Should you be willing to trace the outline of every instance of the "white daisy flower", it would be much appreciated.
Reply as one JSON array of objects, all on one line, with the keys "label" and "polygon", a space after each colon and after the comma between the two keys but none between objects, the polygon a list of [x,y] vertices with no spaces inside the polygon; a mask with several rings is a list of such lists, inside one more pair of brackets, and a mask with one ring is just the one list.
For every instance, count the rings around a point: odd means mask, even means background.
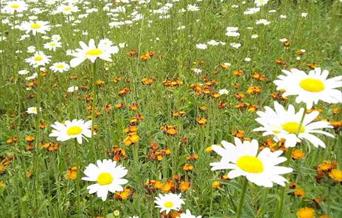
[{"label": "white daisy flower", "polygon": [[57,72],[61,73],[66,72],[70,69],[70,67],[67,63],[63,62],[57,62],[53,64],[50,68],[53,72]]},{"label": "white daisy flower", "polygon": [[230,92],[226,89],[220,89],[218,93],[221,95],[228,95],[229,93]]},{"label": "white daisy flower", "polygon": [[26,75],[30,72],[27,70],[21,70],[17,72],[19,73],[17,74],[22,75]]},{"label": "white daisy flower", "polygon": [[159,194],[158,197],[155,198],[155,203],[158,205],[155,207],[160,208],[160,212],[161,212],[165,211],[167,214],[172,210],[177,210],[177,211],[181,209],[181,205],[185,203],[181,197],[181,194],[176,195],[178,194],[168,193],[170,194]]},{"label": "white daisy flower", "polygon": [[72,87],[68,87],[67,92],[71,93],[77,91],[78,91],[79,87],[77,86],[70,86]]},{"label": "white daisy flower", "polygon": [[304,102],[309,110],[310,109],[321,100],[328,103],[342,103],[342,92],[337,89],[342,87],[342,76],[338,76],[333,78],[327,78],[330,73],[326,70],[321,71],[321,68],[317,68],[312,70],[307,74],[304,72],[297,69],[292,69],[289,71],[285,70],[281,71],[286,75],[280,75],[277,80],[274,81],[277,87],[277,90],[285,90],[284,96],[297,95],[296,99],[296,103]]},{"label": "white daisy flower", "polygon": [[26,35],[27,34],[31,32],[32,32],[33,35],[36,35],[38,33],[44,34],[51,29],[50,28],[49,22],[45,21],[28,21],[30,22],[25,21],[20,25],[21,30],[25,31]]},{"label": "white daisy flower", "polygon": [[187,5],[187,10],[189,11],[196,12],[194,11],[199,11],[200,10],[198,6],[194,4],[192,4],[194,5],[191,4]]},{"label": "white daisy flower", "polygon": [[260,8],[256,7],[257,8],[247,8],[245,12],[244,10],[244,15],[251,15],[256,13],[260,11]]},{"label": "white daisy flower", "polygon": [[[38,112],[38,108],[36,107],[31,107],[27,108],[27,111],[25,111],[29,114],[37,114]],[[39,111],[41,111],[41,108],[39,108]]]},{"label": "white daisy flower", "polygon": [[273,187],[273,183],[284,186],[287,181],[282,175],[293,171],[292,168],[277,166],[277,165],[286,161],[286,157],[281,157],[282,151],[271,152],[269,148],[265,148],[258,154],[259,146],[256,140],[241,142],[240,138],[235,138],[235,145],[223,140],[220,145],[213,145],[212,149],[223,158],[218,162],[211,163],[212,171],[217,170],[230,169],[228,177],[232,179],[240,176],[244,176],[251,182],[259,186],[268,187]]},{"label": "white daisy flower", "polygon": [[20,13],[28,9],[28,8],[27,4],[23,1],[8,1],[4,8],[4,12],[7,13],[13,14],[16,13]]},{"label": "white daisy flower", "polygon": [[271,22],[265,19],[260,19],[256,21],[256,25],[265,25],[265,26],[270,24]]},{"label": "white daisy flower", "polygon": [[202,218],[202,216],[198,216],[192,215],[190,211],[188,210],[187,209],[185,213],[183,212],[180,216],[179,218]]},{"label": "white daisy flower", "polygon": [[71,15],[71,14],[79,11],[78,7],[74,5],[70,4],[63,4],[59,6],[58,6],[55,12],[55,13],[59,14],[57,13],[61,13],[65,15]]},{"label": "white daisy flower", "polygon": [[58,141],[66,141],[70,139],[76,138],[76,139],[79,144],[82,144],[83,140],[83,139],[90,138],[92,137],[91,133],[92,121],[77,120],[75,119],[71,121],[68,121],[70,120],[63,122],[65,123],[56,122],[50,126],[53,128],[53,129],[49,136],[52,137],[56,137],[57,142]]},{"label": "white daisy flower", "polygon": [[237,49],[241,47],[241,44],[239,43],[230,43],[229,45],[233,48]]},{"label": "white daisy flower", "polygon": [[203,43],[198,43],[200,44],[196,44],[196,48],[199,49],[204,50],[208,48],[208,46],[207,45]]},{"label": "white daisy flower", "polygon": [[108,192],[114,193],[118,191],[123,191],[122,185],[126,184],[128,181],[122,178],[127,175],[128,170],[124,167],[109,159],[107,160],[99,160],[94,164],[89,164],[83,173],[87,176],[82,178],[82,180],[96,182],[96,184],[93,184],[87,187],[90,195],[96,192],[97,196],[101,198],[104,202],[107,198]]},{"label": "white daisy flower", "polygon": [[266,106],[264,112],[260,111],[256,112],[259,117],[255,120],[263,126],[253,130],[256,131],[260,131],[264,132],[263,136],[273,135],[275,142],[285,138],[285,147],[293,147],[304,139],[310,142],[316,147],[326,147],[325,143],[313,134],[322,134],[331,137],[335,137],[329,133],[322,130],[322,129],[327,128],[333,128],[328,122],[324,121],[314,121],[320,113],[318,111],[314,111],[305,115],[304,119],[302,124],[300,124],[304,111],[303,107],[296,113],[293,105],[289,105],[287,110],[281,105],[277,102],[274,102],[274,110],[271,108]]},{"label": "white daisy flower", "polygon": [[240,36],[240,33],[237,31],[239,31],[238,27],[227,27],[226,30],[226,36],[231,37],[236,37]]},{"label": "white daisy flower", "polygon": [[71,67],[75,67],[77,66],[87,59],[91,61],[93,63],[99,58],[106,61],[111,62],[112,60],[110,55],[118,53],[119,49],[118,47],[113,45],[113,44],[110,40],[106,39],[104,39],[100,40],[98,45],[96,48],[95,42],[92,38],[87,46],[83,41],[79,42],[81,48],[76,49],[76,52],[75,52],[70,55],[74,56],[70,63]]},{"label": "white daisy flower", "polygon": [[40,51],[36,51],[33,56],[26,59],[25,60],[27,63],[33,67],[36,67],[43,66],[49,63],[50,61],[51,56],[48,56],[43,53],[45,52]]},{"label": "white daisy flower", "polygon": [[56,41],[57,42],[61,40],[61,36],[57,34],[53,35],[52,34],[51,39],[52,41]]},{"label": "white daisy flower", "polygon": [[56,49],[62,47],[62,43],[61,42],[52,40],[53,41],[44,44],[44,48],[50,51],[56,51]]},{"label": "white daisy flower", "polygon": [[263,6],[267,4],[269,0],[255,0],[255,3],[257,7]]}]

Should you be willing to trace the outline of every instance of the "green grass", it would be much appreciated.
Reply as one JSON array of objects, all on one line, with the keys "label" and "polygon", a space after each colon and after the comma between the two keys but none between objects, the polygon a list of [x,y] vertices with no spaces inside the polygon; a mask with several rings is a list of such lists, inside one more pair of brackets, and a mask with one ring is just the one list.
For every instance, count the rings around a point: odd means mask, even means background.
[{"label": "green grass", "polygon": [[[109,28],[109,18],[102,10],[104,3],[100,1],[90,1],[90,6],[100,9],[98,13],[93,13],[73,27],[63,15],[50,15],[51,8],[42,2],[35,5],[47,11],[37,15],[39,19],[63,26],[52,28],[48,35],[61,34],[63,47],[54,52],[43,50],[44,39],[39,35],[19,41],[22,31],[12,29],[6,24],[0,24],[0,36],[6,36],[7,40],[0,42],[0,159],[14,158],[0,176],[0,180],[5,184],[0,190],[0,217],[88,217],[105,216],[116,210],[120,210],[120,217],[138,215],[142,217],[159,217],[159,209],[155,208],[154,197],[160,192],[148,193],[143,185],[149,180],[166,181],[175,175],[179,175],[191,182],[191,188],[182,194],[186,204],[182,207],[204,217],[234,217],[240,197],[242,178],[226,181],[220,179],[224,172],[211,171],[209,164],[217,160],[217,155],[204,152],[207,147],[223,140],[232,141],[234,131],[245,130],[245,137],[258,139],[260,144],[267,139],[251,130],[259,125],[255,122],[256,114],[245,109],[240,110],[233,107],[240,102],[234,97],[234,93],[243,92],[246,96],[242,101],[257,106],[260,110],[264,106],[273,104],[271,93],[275,91],[273,80],[280,74],[283,68],[297,68],[308,71],[308,64],[314,63],[330,71],[330,76],[340,75],[342,68],[340,43],[342,4],[338,1],[298,1],[297,5],[290,1],[270,2],[255,15],[242,15],[246,8],[255,6],[250,1],[244,4],[236,0],[222,2],[205,0],[198,3],[201,11],[180,13],[178,11],[194,1],[184,0],[174,4],[169,19],[161,19],[150,11],[160,7],[155,0],[146,5],[133,4],[127,8],[127,15],[135,8],[144,15],[144,19],[130,26],[124,26],[119,29]],[[307,143],[297,146],[305,152],[305,159],[289,163],[296,171],[288,177],[305,190],[305,196],[301,198],[286,194],[282,218],[295,217],[298,209],[304,207],[314,207],[317,215],[328,214],[333,218],[342,217],[340,184],[327,179],[318,184],[315,179],[315,167],[325,160],[341,160],[342,139],[340,130],[335,130],[335,139],[319,136],[327,145],[327,149],[315,148]],[[78,48],[78,41],[88,42],[91,37],[97,41],[105,37],[116,43],[125,43],[129,45],[113,57],[113,63],[97,61],[95,78],[92,78],[92,65],[88,61],[66,73],[48,72],[46,76],[40,75],[37,80],[38,86],[26,91],[25,85],[29,82],[16,72],[23,69],[33,70],[24,60],[32,55],[26,52],[28,46],[34,46],[52,56],[52,62],[62,61],[69,62],[71,57],[66,56],[66,50]],[[128,171],[128,186],[135,190],[131,200],[115,200],[110,196],[105,202],[93,195],[89,195],[86,188],[90,183],[81,180],[84,168],[99,159],[112,158],[108,153],[115,144],[127,151],[127,158],[119,161]],[[88,108],[91,104],[85,97],[93,95],[91,87],[95,87],[96,98],[94,103],[100,115],[94,120],[98,133],[86,143],[78,145],[72,140],[61,142],[58,151],[49,152],[39,146],[40,142],[55,142],[49,135],[52,122],[76,119],[90,120],[92,115]],[[278,185],[268,190],[249,183],[243,211],[243,217],[273,217],[281,189]],[[217,81],[216,90],[227,88],[230,94],[215,98],[206,95],[196,96],[190,84],[205,82],[204,78]],[[126,136],[124,129],[128,128],[131,118],[139,113],[145,117],[138,125],[140,140],[137,144],[125,146],[123,142]],[[149,147],[152,142],[168,147],[172,153],[161,161],[148,159]],[[342,105],[318,104],[317,108],[322,110],[321,117],[330,120],[341,120],[341,112],[334,114],[331,109]],[[138,57],[149,51],[154,51],[156,55],[146,62],[126,54],[132,49],[136,49]],[[225,42],[227,45],[211,46],[205,50],[196,49],[196,44],[206,42],[212,39]],[[71,182],[65,178],[67,168],[79,165],[78,178]],[[225,36],[226,26],[238,26],[241,35],[239,39]],[[162,125],[175,125],[178,132],[176,136],[168,136],[161,131]],[[179,79],[184,83],[177,88],[166,88],[162,82],[167,79]],[[42,112],[37,115],[29,115],[25,112],[28,107],[41,105]],[[21,22],[33,13],[25,13],[23,18],[0,14],[1,18]],[[256,95],[250,95],[245,92],[252,85],[261,86],[262,92]],[[265,81],[253,80],[252,75],[255,71],[261,72],[269,79]],[[28,150],[25,138],[29,135],[34,136],[33,150]],[[156,81],[150,86],[142,85],[141,79],[151,76]],[[272,22],[269,26],[255,25],[256,20],[264,18]],[[208,122],[203,127],[196,123],[196,117],[205,117]],[[72,85],[80,86],[80,90],[72,94],[65,92]],[[185,172],[182,168],[185,163],[191,163],[194,167],[192,172]],[[278,41],[282,38],[288,38],[291,44],[287,49]],[[187,162],[186,157],[193,153],[198,154],[199,160]],[[171,115],[175,111],[186,111],[185,117],[176,118]],[[296,60],[296,51],[302,49],[307,50],[300,60]],[[232,42],[241,42],[242,48],[234,49],[228,45]],[[240,77],[233,76],[233,70],[243,69],[244,75]],[[212,181],[221,181],[222,185],[218,190],[212,188]],[[119,91],[127,87],[132,91],[120,98]],[[218,66],[226,62],[233,64],[227,71]],[[286,67],[275,64],[276,59],[281,59],[288,63]],[[137,111],[128,110],[131,103],[138,103],[139,107]],[[201,75],[194,75],[191,68],[199,68],[203,71]],[[93,86],[92,81],[103,80],[104,86]],[[125,109],[114,109],[116,103],[125,103]],[[18,141],[9,145],[6,141],[11,137],[17,137]],[[40,120],[47,125],[45,129],[36,129]],[[111,104],[114,108],[108,112],[104,110],[106,104]],[[80,13],[85,13],[85,5],[79,3]],[[323,201],[318,205],[313,203],[313,198],[319,198]],[[217,108],[220,102],[225,102],[226,107],[222,109]],[[188,143],[181,143],[182,137],[188,137]],[[308,12],[307,18],[300,17],[302,12]],[[290,98],[284,104],[294,103],[294,99]],[[251,39],[251,34],[258,34],[259,38]],[[181,25],[185,26],[185,30],[176,30]],[[88,31],[88,36],[81,35],[82,31]],[[279,15],[286,15],[287,19],[280,19]],[[243,61],[250,56],[251,62]],[[231,6],[235,4],[240,6],[235,9]],[[277,12],[269,13],[273,8]],[[205,105],[207,110],[200,110]],[[115,78],[123,79],[115,82]],[[234,87],[237,82],[240,86]]]}]

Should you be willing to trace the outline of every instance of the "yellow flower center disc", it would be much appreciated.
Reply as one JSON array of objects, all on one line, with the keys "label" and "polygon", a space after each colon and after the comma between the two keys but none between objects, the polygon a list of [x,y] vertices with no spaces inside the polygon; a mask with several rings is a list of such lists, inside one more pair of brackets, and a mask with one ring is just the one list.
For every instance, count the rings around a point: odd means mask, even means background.
[{"label": "yellow flower center disc", "polygon": [[164,206],[167,208],[172,208],[174,205],[174,203],[170,201],[168,201],[164,203]]},{"label": "yellow flower center disc", "polygon": [[31,26],[32,29],[37,29],[41,28],[42,25],[38,23],[32,23]]},{"label": "yellow flower center disc", "polygon": [[264,167],[262,161],[257,158],[258,157],[250,156],[246,155],[239,158],[237,162],[237,166],[244,171],[245,171],[249,173],[262,173],[264,169]]},{"label": "yellow flower center disc", "polygon": [[300,81],[300,87],[306,91],[311,92],[320,92],[324,90],[325,89],[325,85],[321,80],[312,78],[308,78]]},{"label": "yellow flower center disc", "polygon": [[101,185],[107,185],[111,184],[113,180],[113,176],[109,173],[105,172],[102,173],[101,172],[97,178],[97,183]]},{"label": "yellow flower center disc", "polygon": [[95,48],[97,49],[91,49],[86,52],[86,55],[89,56],[99,56],[104,53],[103,52],[101,49]]},{"label": "yellow flower center disc", "polygon": [[287,122],[282,125],[283,130],[287,131],[289,133],[295,134],[299,133],[303,133],[305,130],[305,128],[303,126],[296,122]]},{"label": "yellow flower center disc", "polygon": [[67,133],[69,136],[73,136],[78,135],[82,132],[82,128],[78,126],[73,126],[69,128],[68,127]]}]

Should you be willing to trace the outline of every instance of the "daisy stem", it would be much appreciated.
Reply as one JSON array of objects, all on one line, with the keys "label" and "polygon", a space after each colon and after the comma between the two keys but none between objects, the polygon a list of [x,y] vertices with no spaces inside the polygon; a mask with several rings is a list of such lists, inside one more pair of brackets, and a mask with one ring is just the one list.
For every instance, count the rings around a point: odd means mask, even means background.
[{"label": "daisy stem", "polygon": [[[78,215],[81,215],[82,213],[81,206],[80,202],[81,202],[80,198],[81,194],[80,185],[80,180],[78,176],[77,175],[76,182],[76,191],[77,199],[77,203],[79,203],[78,208]],[[81,164],[80,155],[78,147],[79,146],[77,140],[75,140],[75,145],[76,161],[77,174],[79,170],[81,166]]]},{"label": "daisy stem", "polygon": [[[280,218],[282,217],[282,213],[284,204],[285,196],[285,191],[287,188],[287,186],[286,186],[282,188],[280,195],[280,200],[277,211],[276,212],[275,217]],[[301,118],[301,120],[296,134],[297,138],[299,134],[303,124],[306,112],[307,112],[306,108],[305,107]],[[287,166],[289,165],[292,151],[292,148],[290,147],[287,152],[286,155],[287,161],[284,163],[286,167]]]},{"label": "daisy stem", "polygon": [[245,177],[244,180],[242,190],[241,196],[237,212],[237,216],[235,217],[240,218],[242,214],[242,210],[244,202],[244,199],[246,194],[248,183],[248,181]]},{"label": "daisy stem", "polygon": [[95,158],[96,156],[96,150],[98,150],[95,146],[94,136],[95,118],[96,118],[95,114],[96,110],[95,110],[96,92],[95,82],[96,80],[96,61],[95,61],[92,66],[93,69],[92,70],[91,82],[92,94],[91,112],[92,113],[91,116],[92,125],[91,129],[92,145],[94,153]]}]

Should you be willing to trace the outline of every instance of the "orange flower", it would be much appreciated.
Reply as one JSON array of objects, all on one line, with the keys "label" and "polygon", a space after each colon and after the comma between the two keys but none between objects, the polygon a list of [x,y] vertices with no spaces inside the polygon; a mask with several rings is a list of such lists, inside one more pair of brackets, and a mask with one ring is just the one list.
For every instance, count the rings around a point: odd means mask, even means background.
[{"label": "orange flower", "polygon": [[303,197],[305,193],[304,190],[304,189],[297,187],[294,192],[294,194],[293,192],[294,196],[299,197]]},{"label": "orange flower", "polygon": [[229,69],[229,65],[227,64],[220,64],[220,67],[224,70],[228,70]]},{"label": "orange flower", "polygon": [[97,80],[95,83],[96,86],[103,87],[105,84],[106,83],[102,80]]},{"label": "orange flower", "polygon": [[282,92],[276,91],[278,92],[273,92],[271,95],[271,96],[273,99],[274,100],[284,101],[288,99],[288,98],[283,96],[283,92]]},{"label": "orange flower", "polygon": [[318,67],[319,67],[319,65],[314,63],[311,63],[307,64],[308,67],[313,70]]},{"label": "orange flower", "polygon": [[125,108],[125,105],[122,103],[118,103],[113,106],[117,109],[121,109]]},{"label": "orange flower", "polygon": [[257,94],[261,93],[261,87],[259,86],[251,86],[247,89],[247,93],[250,94]]},{"label": "orange flower", "polygon": [[212,188],[215,189],[219,189],[221,187],[221,183],[219,181],[216,181],[212,182]]},{"label": "orange flower", "polygon": [[173,79],[175,80],[165,80],[163,81],[163,85],[166,87],[172,87],[170,88],[177,87],[183,84],[183,83],[182,81],[178,79]]},{"label": "orange flower", "polygon": [[155,79],[153,78],[143,78],[141,82],[142,82],[143,85],[152,85],[154,83]]},{"label": "orange flower", "polygon": [[259,108],[255,105],[249,105],[248,107],[248,111],[250,112],[254,112]]},{"label": "orange flower", "polygon": [[278,65],[287,66],[287,65],[286,61],[285,61],[281,59],[278,59],[274,62]]},{"label": "orange flower", "polygon": [[123,97],[123,96],[127,95],[130,91],[130,89],[126,87],[126,88],[121,89],[119,92],[119,96]]},{"label": "orange flower", "polygon": [[132,134],[127,136],[124,140],[123,142],[125,145],[129,145],[134,144],[138,142],[139,142],[140,138],[137,134],[132,133]]},{"label": "orange flower", "polygon": [[172,125],[166,125],[162,127],[161,126],[161,131],[162,129],[164,133],[171,136],[175,136],[177,133],[177,131],[176,126]]},{"label": "orange flower", "polygon": [[78,172],[78,168],[76,167],[70,167],[67,171],[66,176],[65,174],[65,178],[68,180],[72,180],[70,181],[76,180]]},{"label": "orange flower", "polygon": [[207,123],[207,119],[203,117],[198,117],[197,116],[196,121],[199,125],[203,126]]},{"label": "orange flower", "polygon": [[242,139],[244,138],[245,134],[246,133],[242,130],[238,130],[233,133],[234,136],[239,138]]},{"label": "orange flower", "polygon": [[0,161],[0,175],[5,172],[5,171],[14,159],[14,157],[12,156],[8,156],[6,157]]},{"label": "orange flower", "polygon": [[167,193],[171,191],[171,190],[174,186],[174,184],[173,183],[168,181],[169,182],[164,183],[164,184],[161,189],[162,192]]},{"label": "orange flower", "polygon": [[192,171],[193,169],[193,165],[189,164],[185,164],[183,167],[183,170],[186,171]]},{"label": "orange flower", "polygon": [[330,121],[330,123],[333,127],[335,130],[336,130],[342,127],[342,121]]},{"label": "orange flower", "polygon": [[35,140],[34,136],[28,135],[26,137],[25,135],[25,140],[27,143],[31,143]]},{"label": "orange flower", "polygon": [[190,155],[185,159],[190,160],[198,160],[199,157],[198,154],[194,153]]},{"label": "orange flower", "polygon": [[41,145],[43,148],[50,152],[53,152],[58,150],[60,146],[60,144],[53,142],[48,142],[50,143],[45,143]]},{"label": "orange flower", "polygon": [[120,192],[116,192],[114,196],[115,199],[122,200],[126,200],[132,197],[134,190],[130,188],[125,188],[124,190]]},{"label": "orange flower", "polygon": [[186,115],[186,112],[182,111],[176,111],[172,113],[172,116],[175,117],[182,117]]},{"label": "orange flower", "polygon": [[261,73],[259,72],[254,72],[252,76],[252,78],[254,78],[256,80],[262,81],[266,81],[267,79],[267,77]]},{"label": "orange flower", "polygon": [[190,190],[191,185],[190,182],[186,181],[181,181],[179,185],[179,190],[182,192],[186,192],[189,188]]},{"label": "orange flower", "polygon": [[326,172],[336,168],[337,167],[337,163],[334,161],[324,161],[324,162],[318,165],[317,167],[317,171],[319,171]]},{"label": "orange flower", "polygon": [[304,208],[300,208],[297,212],[296,214],[298,218],[314,218],[315,216],[315,210],[313,208],[305,207]]},{"label": "orange flower", "polygon": [[161,188],[162,190],[163,184],[163,183],[159,181],[155,181],[154,186],[155,188],[160,190]]},{"label": "orange flower", "polygon": [[205,152],[210,153],[213,151],[212,147],[210,146],[206,148],[205,151]]},{"label": "orange flower", "polygon": [[111,151],[111,152],[113,156],[113,160],[118,161],[122,159],[120,158],[125,158],[126,160],[127,156],[125,149],[121,148],[117,145],[114,145]]},{"label": "orange flower", "polygon": [[134,111],[138,110],[139,106],[138,103],[132,103],[129,107],[130,110]]},{"label": "orange flower", "polygon": [[233,73],[233,75],[237,76],[241,76],[245,73],[244,72],[243,70],[234,70]]},{"label": "orange flower", "polygon": [[12,136],[10,137],[6,140],[7,145],[8,144],[13,144],[17,142],[18,141],[17,137],[13,136]]},{"label": "orange flower", "polygon": [[338,169],[332,169],[330,173],[329,172],[329,177],[336,182],[342,182],[342,171]]},{"label": "orange flower", "polygon": [[304,155],[304,152],[302,150],[298,149],[293,149],[292,154],[291,152],[292,159],[297,160],[303,159]]},{"label": "orange flower", "polygon": [[241,93],[237,93],[236,92],[235,97],[237,100],[241,100],[241,99],[245,98],[245,94],[240,92]]}]

